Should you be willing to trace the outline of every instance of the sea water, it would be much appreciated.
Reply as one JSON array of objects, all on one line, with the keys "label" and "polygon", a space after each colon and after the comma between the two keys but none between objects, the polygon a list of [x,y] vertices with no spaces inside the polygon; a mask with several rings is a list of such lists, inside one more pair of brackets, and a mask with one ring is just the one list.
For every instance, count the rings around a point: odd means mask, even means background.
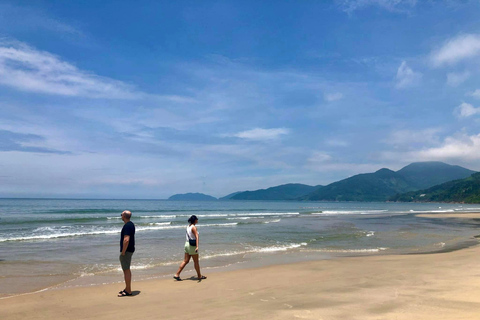
[{"label": "sea water", "polygon": [[[480,205],[399,203],[386,203],[263,201],[201,201],[127,200],[4,199],[0,199],[0,297],[53,288],[93,285],[123,281],[118,259],[119,253],[120,231],[123,225],[120,215],[123,210],[130,210],[136,227],[136,250],[131,263],[135,280],[168,277],[175,273],[184,256],[185,230],[188,218],[194,213],[199,219],[197,227],[200,234],[200,259],[203,273],[319,259],[330,259],[347,255],[403,254],[441,251],[459,247],[472,241],[473,237],[479,234],[480,221],[473,219],[435,219],[418,217],[420,213],[480,212]],[[194,275],[193,266],[188,266],[183,273]]]}]

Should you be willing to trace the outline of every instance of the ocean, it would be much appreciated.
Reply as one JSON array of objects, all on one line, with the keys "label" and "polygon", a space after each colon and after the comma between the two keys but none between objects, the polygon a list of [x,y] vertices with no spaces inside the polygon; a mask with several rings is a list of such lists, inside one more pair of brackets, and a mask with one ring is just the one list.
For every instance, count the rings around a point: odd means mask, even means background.
[{"label": "ocean", "polygon": [[[207,275],[219,271],[322,259],[333,259],[344,256],[426,253],[452,250],[477,243],[474,237],[479,234],[480,221],[473,219],[437,219],[417,217],[422,213],[480,212],[480,205],[400,203],[310,202],[278,201],[208,201],[204,202],[153,200],[75,200],[53,199],[0,199],[0,298],[44,290],[68,287],[96,285],[123,281],[118,257],[119,253],[120,231],[123,225],[120,215],[123,210],[130,210],[136,227],[136,251],[131,262],[134,280],[172,277],[183,258],[187,220],[193,213],[199,218],[200,248],[200,261],[202,272]],[[185,268],[182,276],[194,275],[193,262]]]}]

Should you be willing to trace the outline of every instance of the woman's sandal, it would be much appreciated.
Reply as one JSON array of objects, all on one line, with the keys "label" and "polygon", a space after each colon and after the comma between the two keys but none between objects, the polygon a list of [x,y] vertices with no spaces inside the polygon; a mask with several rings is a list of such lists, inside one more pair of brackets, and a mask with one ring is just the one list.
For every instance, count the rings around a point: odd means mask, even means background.
[{"label": "woman's sandal", "polygon": [[199,279],[200,280],[207,279],[207,277],[202,275]]},{"label": "woman's sandal", "polygon": [[183,280],[179,277],[175,276],[173,276],[174,279],[178,281],[182,281]]}]

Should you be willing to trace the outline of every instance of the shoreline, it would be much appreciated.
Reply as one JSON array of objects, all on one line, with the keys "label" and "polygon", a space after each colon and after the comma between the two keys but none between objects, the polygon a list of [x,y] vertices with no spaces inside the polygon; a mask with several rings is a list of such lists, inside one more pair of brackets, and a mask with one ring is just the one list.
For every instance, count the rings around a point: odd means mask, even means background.
[{"label": "shoreline", "polygon": [[[463,250],[477,246],[480,242],[480,234],[470,238],[466,238],[462,241],[455,243],[446,245],[443,242],[444,247],[428,251],[392,252],[373,251],[357,252],[354,250],[348,250],[344,252],[334,250],[330,251],[303,250],[291,252],[277,252],[273,254],[262,254],[259,252],[253,252],[245,253],[242,261],[234,261],[224,265],[215,265],[209,259],[205,260],[201,260],[202,269],[210,273],[217,273],[234,272],[240,270],[244,270],[274,267],[278,265],[286,265],[327,260],[334,260],[346,258],[362,258],[383,256],[412,255],[427,255],[447,253]],[[121,282],[122,273],[119,266],[118,266],[109,271],[98,274],[94,274],[62,276],[57,277],[66,279],[58,282],[52,282],[45,287],[38,286],[31,290],[0,294],[0,300],[26,295],[30,295],[45,291],[64,290],[83,288],[89,288],[104,285],[110,285]],[[439,219],[449,219],[453,218],[464,219],[480,219],[480,212],[465,212],[461,213],[422,213],[413,215],[420,218]],[[137,275],[137,281],[155,281],[165,279],[170,277],[170,273],[166,273],[164,269],[159,273],[144,273],[145,269],[141,266],[137,270],[133,264],[132,272]],[[15,288],[22,288],[15,285],[15,281],[4,277],[7,281],[8,286]],[[173,273],[181,262],[181,260],[169,264]],[[167,266],[163,263],[155,268]],[[102,275],[107,273],[107,277]]]},{"label": "shoreline", "polygon": [[198,281],[187,277],[195,273],[190,265],[184,272],[185,281],[176,282],[171,279],[156,279],[132,282],[135,296],[119,298],[115,294],[121,289],[122,283],[108,284],[86,287],[47,290],[0,299],[0,319],[45,319],[55,317],[65,319],[91,318],[100,319],[114,319],[133,313],[138,317],[170,319],[185,318],[185,308],[195,311],[195,317],[201,319],[262,319],[266,318],[281,319],[303,318],[309,319],[477,319],[480,305],[480,273],[477,258],[480,253],[480,245],[451,252],[408,255],[386,255],[343,257],[333,259],[303,262],[229,271],[220,271],[207,274],[208,280]]}]

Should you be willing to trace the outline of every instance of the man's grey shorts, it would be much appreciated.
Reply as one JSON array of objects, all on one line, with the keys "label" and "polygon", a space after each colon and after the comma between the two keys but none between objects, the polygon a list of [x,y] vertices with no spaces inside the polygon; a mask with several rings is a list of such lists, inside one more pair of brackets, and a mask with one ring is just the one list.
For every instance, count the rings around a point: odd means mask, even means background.
[{"label": "man's grey shorts", "polygon": [[121,263],[122,270],[128,270],[130,269],[131,261],[133,253],[134,252],[125,252],[125,253],[124,257],[121,253],[119,259]]}]

